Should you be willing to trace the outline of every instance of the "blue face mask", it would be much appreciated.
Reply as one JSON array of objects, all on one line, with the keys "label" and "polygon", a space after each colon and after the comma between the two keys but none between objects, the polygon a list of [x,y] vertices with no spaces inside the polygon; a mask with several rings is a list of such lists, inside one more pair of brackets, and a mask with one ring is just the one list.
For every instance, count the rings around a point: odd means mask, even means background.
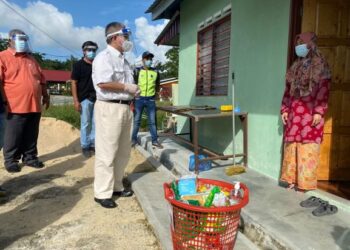
[{"label": "blue face mask", "polygon": [[145,62],[145,66],[149,68],[150,68],[152,64],[152,60],[146,60]]},{"label": "blue face mask", "polygon": [[29,49],[28,42],[23,40],[15,40],[15,49],[17,53],[24,53],[29,51]]},{"label": "blue face mask", "polygon": [[295,47],[295,52],[298,57],[306,57],[309,52],[309,49],[307,48],[307,44],[302,44]]},{"label": "blue face mask", "polygon": [[87,51],[86,56],[88,59],[93,60],[95,58],[96,54],[96,52],[92,51]]}]

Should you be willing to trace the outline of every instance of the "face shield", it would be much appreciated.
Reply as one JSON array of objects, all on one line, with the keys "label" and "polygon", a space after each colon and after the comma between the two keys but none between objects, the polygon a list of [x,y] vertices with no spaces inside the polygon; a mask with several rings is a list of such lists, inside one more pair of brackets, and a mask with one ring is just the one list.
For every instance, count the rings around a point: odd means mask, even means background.
[{"label": "face shield", "polygon": [[131,30],[128,28],[124,28],[120,30],[109,34],[106,37],[106,39],[108,39],[114,36],[123,36],[125,39],[122,45],[122,48],[124,52],[128,52],[132,50],[133,46],[133,42],[131,40]]},{"label": "face shield", "polygon": [[12,42],[13,40],[14,42],[14,46],[17,53],[26,53],[31,52],[30,44],[29,42],[29,38],[27,35],[23,34],[16,34],[11,37]]},{"label": "face shield", "polygon": [[114,36],[118,35],[123,36],[127,39],[125,40],[129,40],[131,36],[131,30],[128,28],[124,28],[120,30],[109,34],[106,36],[106,40],[107,39]]},{"label": "face shield", "polygon": [[85,46],[84,45],[83,52],[84,50],[84,54],[89,60],[93,60],[95,58],[96,54],[96,52],[98,48],[97,46],[89,45]]}]

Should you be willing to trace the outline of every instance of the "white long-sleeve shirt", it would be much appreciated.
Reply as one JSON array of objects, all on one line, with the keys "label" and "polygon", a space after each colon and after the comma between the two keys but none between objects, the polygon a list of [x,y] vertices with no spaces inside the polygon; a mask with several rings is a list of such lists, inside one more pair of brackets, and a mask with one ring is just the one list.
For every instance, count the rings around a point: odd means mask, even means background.
[{"label": "white long-sleeve shirt", "polygon": [[108,45],[106,49],[100,52],[96,57],[93,62],[92,71],[92,78],[96,92],[97,99],[102,101],[107,100],[130,100],[134,97],[128,93],[123,91],[117,92],[106,90],[101,89],[98,85],[104,83],[115,82],[127,84],[134,84],[133,72],[131,67],[124,55],[114,48],[112,46]]}]

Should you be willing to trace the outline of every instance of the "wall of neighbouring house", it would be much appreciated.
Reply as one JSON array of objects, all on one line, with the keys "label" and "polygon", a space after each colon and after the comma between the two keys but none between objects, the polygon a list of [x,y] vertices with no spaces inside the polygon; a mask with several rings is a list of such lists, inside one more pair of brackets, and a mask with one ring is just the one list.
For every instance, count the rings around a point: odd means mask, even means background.
[{"label": "wall of neighbouring house", "polygon": [[[222,104],[232,103],[232,79],[229,83],[229,95],[224,97],[196,97],[195,92],[196,73],[197,31],[198,24],[227,5],[231,3],[231,45],[230,68],[235,74],[235,104],[239,105],[241,110],[249,112],[249,166],[261,172],[274,178],[278,178],[280,169],[282,132],[282,128],[279,116],[279,107],[284,85],[284,77],[286,69],[288,41],[290,0],[225,0],[215,1],[192,0],[181,2],[181,8],[179,82],[187,84],[179,84],[179,105],[191,104],[196,105],[206,104],[218,107]],[[222,121],[215,120],[201,123],[200,134],[206,135],[200,138],[200,143],[226,153],[232,152],[232,119],[222,119]],[[237,130],[236,141],[237,152],[242,150],[242,133]],[[235,122],[239,131],[239,122]]]}]

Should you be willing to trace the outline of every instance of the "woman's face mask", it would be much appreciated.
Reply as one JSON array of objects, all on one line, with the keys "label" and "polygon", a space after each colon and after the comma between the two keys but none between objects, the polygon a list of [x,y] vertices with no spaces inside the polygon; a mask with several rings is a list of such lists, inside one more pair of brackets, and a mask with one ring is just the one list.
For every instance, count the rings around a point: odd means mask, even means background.
[{"label": "woman's face mask", "polygon": [[307,48],[307,44],[299,44],[301,45],[297,45],[295,48],[295,52],[298,57],[306,57],[309,52],[309,49]]}]

